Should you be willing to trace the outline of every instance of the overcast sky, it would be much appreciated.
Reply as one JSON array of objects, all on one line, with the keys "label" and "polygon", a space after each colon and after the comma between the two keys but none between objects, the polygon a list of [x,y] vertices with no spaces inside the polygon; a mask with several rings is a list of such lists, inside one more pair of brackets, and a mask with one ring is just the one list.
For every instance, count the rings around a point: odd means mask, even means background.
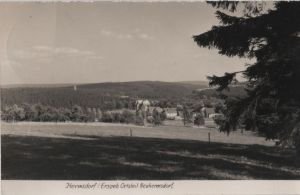
[{"label": "overcast sky", "polygon": [[0,3],[0,46],[1,84],[74,83],[83,83],[116,81],[151,80],[172,81],[205,80],[207,75],[215,74],[220,75],[227,71],[235,71],[243,69],[245,59],[233,58],[218,55],[217,51],[198,47],[191,37],[208,30],[219,23],[214,14],[216,10],[204,2],[188,2],[182,3],[178,2],[158,3],[98,2],[96,3],[12,3],[8,4]]}]

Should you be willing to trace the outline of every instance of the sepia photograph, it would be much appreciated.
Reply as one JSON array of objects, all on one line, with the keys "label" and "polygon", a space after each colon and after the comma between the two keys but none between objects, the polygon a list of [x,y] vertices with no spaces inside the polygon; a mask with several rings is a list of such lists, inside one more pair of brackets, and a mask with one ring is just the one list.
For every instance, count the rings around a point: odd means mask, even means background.
[{"label": "sepia photograph", "polygon": [[[169,180],[173,181],[194,180],[300,180],[300,2],[272,1],[152,2],[128,2],[105,1],[93,2],[0,2],[1,120],[1,180],[89,180],[124,181]],[[73,183],[67,183],[67,187],[72,187]]]}]

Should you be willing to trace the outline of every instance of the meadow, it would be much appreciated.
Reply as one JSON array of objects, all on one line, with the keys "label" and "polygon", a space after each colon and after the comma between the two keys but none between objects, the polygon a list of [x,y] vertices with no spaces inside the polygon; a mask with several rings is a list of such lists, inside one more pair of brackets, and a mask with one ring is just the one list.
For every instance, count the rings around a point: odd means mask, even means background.
[{"label": "meadow", "polygon": [[[251,132],[235,132],[228,135],[218,132],[215,128],[199,127],[183,127],[181,121],[167,121],[164,125],[155,127],[144,127],[132,125],[101,123],[41,123],[35,122],[1,123],[2,151],[2,179],[27,179],[70,180],[101,179],[105,180],[126,179],[151,180],[214,179],[300,179],[300,166],[293,150],[275,147],[274,141],[268,141]],[[210,142],[207,136],[210,135]]]}]

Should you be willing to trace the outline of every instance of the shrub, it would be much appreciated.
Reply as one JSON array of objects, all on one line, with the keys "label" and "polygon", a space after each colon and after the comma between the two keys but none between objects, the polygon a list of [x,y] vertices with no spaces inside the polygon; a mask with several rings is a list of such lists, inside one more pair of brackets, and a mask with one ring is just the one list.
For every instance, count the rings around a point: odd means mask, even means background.
[{"label": "shrub", "polygon": [[146,118],[147,122],[152,124],[154,121],[152,116],[149,116]]},{"label": "shrub", "polygon": [[122,118],[121,114],[117,112],[113,113],[111,113],[112,121],[112,122],[119,123],[121,122],[121,118]]},{"label": "shrub", "polygon": [[50,113],[44,113],[42,114],[41,114],[39,118],[41,122],[42,121],[45,122],[54,121],[53,118],[54,120],[54,115]]},{"label": "shrub", "polygon": [[215,113],[223,113],[225,108],[224,107],[225,105],[219,102],[215,105],[214,109]]},{"label": "shrub", "polygon": [[167,119],[167,115],[164,109],[160,114],[160,118],[162,122],[163,121]]},{"label": "shrub", "polygon": [[18,105],[14,104],[16,105],[10,106],[5,107],[2,113],[1,112],[1,117],[3,120],[10,121],[20,121],[25,119],[25,116],[26,114],[23,108],[18,106]]},{"label": "shrub", "polygon": [[205,121],[203,115],[199,113],[196,114],[198,115],[196,115],[194,120],[194,124],[200,126],[200,125],[204,125],[205,123]]},{"label": "shrub", "polygon": [[143,117],[142,117],[138,115],[135,117],[135,123],[136,125],[140,125],[143,126],[144,125],[144,121]]},{"label": "shrub", "polygon": [[74,105],[71,110],[71,120],[77,122],[87,121],[88,117],[87,116],[83,114],[83,111],[81,107],[77,105]]},{"label": "shrub", "polygon": [[187,108],[188,107],[184,107],[183,110],[183,122],[185,126],[192,123],[192,115]]},{"label": "shrub", "polygon": [[161,120],[160,113],[155,109],[154,109],[152,114],[153,120],[154,125],[160,125],[161,124]]},{"label": "shrub", "polygon": [[67,116],[61,113],[58,113],[57,116],[57,121],[61,122],[70,121],[70,118]]},{"label": "shrub", "polygon": [[77,122],[87,122],[89,118],[88,117],[86,114],[80,113],[74,113],[76,114],[72,114],[72,121]]},{"label": "shrub", "polygon": [[135,117],[134,113],[133,113],[128,110],[123,110],[122,115],[124,122],[124,123],[128,123],[126,124],[130,123],[134,123],[135,121]]},{"label": "shrub", "polygon": [[223,124],[225,120],[225,117],[221,114],[219,115],[217,115],[213,117],[213,119],[217,126],[218,125],[219,126]]},{"label": "shrub", "polygon": [[103,122],[111,122],[109,123],[113,122],[113,119],[111,113],[107,112],[103,112],[101,120]]},{"label": "shrub", "polygon": [[208,108],[212,108],[213,106],[212,101],[210,100],[205,99],[207,100],[203,100],[204,106]]}]

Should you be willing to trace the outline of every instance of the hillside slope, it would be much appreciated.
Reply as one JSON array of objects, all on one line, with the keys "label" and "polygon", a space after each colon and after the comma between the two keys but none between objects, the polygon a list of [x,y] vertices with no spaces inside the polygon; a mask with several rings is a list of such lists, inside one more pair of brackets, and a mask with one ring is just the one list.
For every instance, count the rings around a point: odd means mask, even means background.
[{"label": "hillside slope", "polygon": [[[224,95],[231,96],[239,97],[244,96],[246,95],[245,86],[245,84],[241,84],[239,85],[235,85],[229,86],[229,89],[222,92]],[[217,91],[216,88],[201,88],[197,89],[193,92],[201,96],[206,95],[204,96],[211,97],[218,97],[220,93],[220,92]]]},{"label": "hillside slope", "polygon": [[57,107],[62,107],[66,106],[68,107],[75,104],[91,107],[96,107],[102,102],[108,101],[114,98],[119,98],[122,96],[128,96],[131,98],[138,98],[159,99],[163,98],[170,99],[178,99],[190,94],[197,89],[207,87],[200,85],[175,82],[143,81],[136,81],[134,82],[104,83],[88,84],[77,85],[77,90],[75,91],[73,86],[51,87],[26,87],[6,88],[2,88],[1,91],[2,106],[15,104],[30,103],[28,104],[36,103],[40,103]]}]

